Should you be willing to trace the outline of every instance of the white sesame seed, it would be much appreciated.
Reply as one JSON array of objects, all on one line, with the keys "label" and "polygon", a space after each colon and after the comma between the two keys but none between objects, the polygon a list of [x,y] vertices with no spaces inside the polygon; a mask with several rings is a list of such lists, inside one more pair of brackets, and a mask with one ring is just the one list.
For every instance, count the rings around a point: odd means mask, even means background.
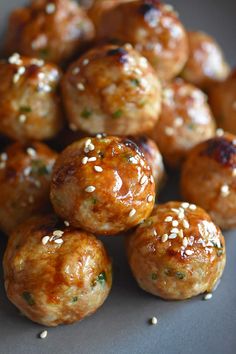
[{"label": "white sesame seed", "polygon": [[89,159],[88,157],[88,162],[93,162],[97,160],[97,158],[95,157],[90,157]]},{"label": "white sesame seed", "polygon": [[85,165],[86,165],[88,161],[88,157],[86,155],[82,160],[82,164]]},{"label": "white sesame seed", "polygon": [[22,67],[19,67],[18,71],[18,75],[23,75],[24,74],[26,70],[25,67],[21,66]]},{"label": "white sesame seed", "polygon": [[92,140],[90,138],[86,140],[85,145],[87,147],[91,144]]},{"label": "white sesame seed", "polygon": [[150,195],[147,197],[147,200],[150,204],[153,200],[153,197],[154,196]]},{"label": "white sesame seed", "polygon": [[171,231],[171,233],[175,233],[178,234],[179,233],[179,229],[177,228],[172,228]]},{"label": "white sesame seed", "polygon": [[178,234],[180,238],[183,238],[184,236],[183,231],[184,230],[180,229]]},{"label": "white sesame seed", "polygon": [[222,186],[221,189],[221,195],[222,197],[226,197],[230,194],[230,190],[228,184],[227,186],[226,184]]},{"label": "white sesame seed", "polygon": [[189,207],[190,210],[195,211],[197,208],[195,204],[191,204]]},{"label": "white sesame seed", "polygon": [[4,169],[6,167],[6,163],[4,162],[0,162],[0,169]]},{"label": "white sesame seed", "polygon": [[183,121],[184,122],[182,117],[177,117],[174,122],[174,125],[177,127],[179,127],[183,125]]},{"label": "white sesame seed", "polygon": [[236,168],[234,168],[232,172],[232,176],[235,177],[236,177]]},{"label": "white sesame seed", "polygon": [[93,186],[89,186],[85,188],[85,191],[89,193],[91,193],[95,191],[97,189]]},{"label": "white sesame seed", "polygon": [[62,244],[64,242],[63,239],[59,238],[57,239],[56,240],[55,238],[54,243],[58,244]]},{"label": "white sesame seed", "polygon": [[173,136],[174,134],[174,129],[170,127],[166,127],[165,130],[165,134],[168,136]]},{"label": "white sesame seed", "polygon": [[235,145],[236,147],[236,139],[235,139],[232,141],[233,145]]},{"label": "white sesame seed", "polygon": [[102,133],[101,135],[100,133],[96,135],[97,140],[98,139],[102,139],[103,135],[102,137]]},{"label": "white sesame seed", "polygon": [[176,212],[174,213],[179,214],[180,210],[175,208],[171,208],[171,211]]},{"label": "white sesame seed", "polygon": [[168,239],[168,235],[166,234],[164,234],[161,239],[163,243],[167,241]]},{"label": "white sesame seed", "polygon": [[186,202],[182,203],[181,206],[185,209],[189,208],[189,206],[190,204]]},{"label": "white sesame seed", "polygon": [[157,231],[155,230],[153,230],[153,235],[156,236],[157,236]]},{"label": "white sesame seed", "polygon": [[129,213],[129,217],[131,217],[135,215],[136,213],[136,209],[132,209]]},{"label": "white sesame seed", "polygon": [[188,241],[187,237],[184,237],[183,240],[183,246],[186,247],[188,246]]},{"label": "white sesame seed", "polygon": [[171,222],[173,219],[173,217],[171,216],[167,216],[164,221],[167,222]]},{"label": "white sesame seed", "polygon": [[103,168],[99,166],[94,166],[94,170],[99,173],[103,171]]},{"label": "white sesame seed", "polygon": [[93,151],[95,148],[95,146],[91,143],[88,147],[89,151]]},{"label": "white sesame seed", "polygon": [[41,241],[42,241],[42,244],[45,245],[47,244],[50,239],[50,236],[44,236]]},{"label": "white sesame seed", "polygon": [[21,115],[20,114],[18,118],[20,123],[24,123],[25,122],[27,118],[26,115],[22,114]]},{"label": "white sesame seed", "polygon": [[156,317],[152,317],[150,321],[151,325],[157,325],[158,321]]},{"label": "white sesame seed", "polygon": [[213,296],[212,293],[207,293],[209,294],[204,295],[203,300],[207,301],[208,300],[212,299]]},{"label": "white sesame seed", "polygon": [[174,233],[169,235],[169,239],[174,239],[178,236],[176,235],[178,234]]},{"label": "white sesame seed", "polygon": [[31,156],[31,157],[35,157],[36,155],[36,151],[32,148],[27,148],[27,154]]},{"label": "white sesame seed", "polygon": [[17,64],[19,65],[21,63],[20,56],[18,53],[14,53],[10,58],[9,56],[8,62],[11,64]]},{"label": "white sesame seed", "polygon": [[150,181],[153,185],[154,181],[154,178],[152,174],[150,177]]},{"label": "white sesame seed", "polygon": [[37,188],[40,188],[41,186],[41,182],[39,180],[35,180],[34,183]]},{"label": "white sesame seed", "polygon": [[7,152],[6,154],[5,152],[1,154],[0,157],[2,161],[7,161],[8,157]]},{"label": "white sesame seed", "polygon": [[47,5],[45,9],[46,13],[49,14],[53,14],[55,12],[56,8],[55,4],[51,3],[47,4]]},{"label": "white sesame seed", "polygon": [[70,130],[75,131],[77,131],[77,126],[75,124],[71,123],[69,126]]},{"label": "white sesame seed", "polygon": [[73,76],[74,75],[76,75],[80,72],[80,68],[79,67],[75,67],[72,71]]},{"label": "white sesame seed", "polygon": [[[135,157],[131,157],[130,156],[129,161],[134,164],[138,164],[138,161]],[[141,159],[140,162],[142,161]]]},{"label": "white sesame seed", "polygon": [[190,226],[188,221],[185,219],[184,218],[183,223],[184,228],[189,229]]},{"label": "white sesame seed", "polygon": [[194,251],[190,250],[186,250],[185,253],[185,254],[189,256],[194,254]]},{"label": "white sesame seed", "polygon": [[85,66],[89,64],[89,59],[85,58],[87,59],[84,59],[82,63],[83,63],[84,67]]},{"label": "white sesame seed", "polygon": [[146,183],[148,181],[148,177],[145,175],[143,175],[140,181],[141,186],[142,185]]},{"label": "white sesame seed", "polygon": [[49,331],[46,330],[42,331],[39,335],[40,339],[45,339],[47,337],[48,333],[48,332]]},{"label": "white sesame seed", "polygon": [[70,223],[68,221],[64,221],[65,226],[68,227],[70,226]]},{"label": "white sesame seed", "polygon": [[172,226],[175,227],[176,227],[180,224],[179,223],[177,220],[173,220],[172,222]]},{"label": "white sesame seed", "polygon": [[60,230],[57,230],[53,231],[53,236],[56,237],[62,237],[64,233],[64,231]]},{"label": "white sesame seed", "polygon": [[81,83],[78,83],[77,86],[78,90],[83,91],[85,90],[85,86]]},{"label": "white sesame seed", "polygon": [[216,136],[218,137],[222,137],[224,134],[224,130],[222,129],[217,129],[216,132]]},{"label": "white sesame seed", "polygon": [[30,175],[32,169],[29,165],[29,167],[26,167],[23,172],[24,176],[26,176],[26,177]]}]

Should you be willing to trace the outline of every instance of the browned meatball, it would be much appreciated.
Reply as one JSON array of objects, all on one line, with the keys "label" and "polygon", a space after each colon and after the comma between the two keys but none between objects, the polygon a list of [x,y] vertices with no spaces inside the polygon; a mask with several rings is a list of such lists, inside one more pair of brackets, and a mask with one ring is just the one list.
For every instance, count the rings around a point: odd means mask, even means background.
[{"label": "browned meatball", "polygon": [[182,74],[182,77],[189,82],[195,84],[201,88],[206,89],[210,85],[215,82],[223,80],[226,78],[229,72],[229,67],[225,60],[223,53],[221,49],[215,39],[205,33],[197,31],[199,32],[189,32],[188,34],[190,55],[186,65]]},{"label": "browned meatball", "polygon": [[4,266],[5,286],[8,297],[13,304],[19,308],[21,312],[33,321],[48,326],[56,326],[60,324],[68,324],[80,320],[96,311],[102,305],[109,293],[112,281],[111,262],[101,242],[92,235],[80,230],[75,230],[69,227],[62,226],[54,215],[49,215],[42,217],[34,217],[15,229],[10,238],[4,258]]},{"label": "browned meatball", "polygon": [[159,81],[154,71],[146,59],[138,54],[129,44],[122,47],[111,45],[106,45],[91,50],[70,66],[62,82],[62,90],[64,102],[70,124],[72,130],[80,129],[92,134],[103,132],[104,133],[116,135],[134,135],[141,134],[153,127],[159,116],[161,100],[161,89]]},{"label": "browned meatball", "polygon": [[30,58],[22,57],[17,54],[15,54],[8,59],[8,62],[4,61],[0,62],[0,75],[1,79],[0,92],[0,132],[15,140],[21,141],[40,140],[51,138],[57,134],[62,126],[62,119],[60,103],[57,91],[59,82],[61,75],[60,71],[57,66],[50,64],[46,64],[41,60]]},{"label": "browned meatball", "polygon": [[181,80],[178,79],[164,87],[163,94],[162,108],[160,117],[155,127],[151,132],[150,135],[158,145],[163,156],[169,166],[174,167],[178,167],[184,159],[191,148],[200,142],[215,136],[215,122],[206,98],[205,94],[196,87]]},{"label": "browned meatball", "polygon": [[130,139],[136,143],[136,144],[140,149],[151,168],[156,187],[156,190],[160,190],[164,183],[165,175],[165,170],[163,161],[162,156],[155,142],[149,138],[145,136],[142,136],[138,137],[129,137]]},{"label": "browned meatball", "polygon": [[220,229],[216,227],[207,213],[202,209],[188,203],[170,202],[165,204],[157,206],[150,217],[142,224],[135,231],[127,240],[127,253],[130,266],[134,276],[140,287],[151,294],[170,300],[180,300],[187,299],[205,292],[211,292],[214,288],[222,275],[225,265],[226,258],[224,237],[221,233]]},{"label": "browned meatball", "polygon": [[211,216],[214,222],[224,229],[236,228],[236,140],[236,136],[225,134],[224,136],[216,137],[200,144],[191,151],[183,167],[181,181],[181,186],[182,194],[186,200],[197,204],[205,209]]},{"label": "browned meatball", "polygon": [[218,126],[231,133],[236,134],[236,70],[234,70],[230,76],[224,81],[216,85],[212,86],[209,92],[209,101],[212,109],[217,121]]},{"label": "browned meatball", "polygon": [[8,29],[5,46],[8,54],[15,52],[28,56],[35,56],[45,60],[57,63],[61,63],[71,58],[85,42],[93,38],[94,34],[94,28],[92,22],[87,16],[83,9],[78,6],[75,1],[67,0],[33,0],[27,7],[19,8],[13,11],[9,19]]},{"label": "browned meatball", "polygon": [[110,137],[103,137],[100,135],[96,138],[86,138],[71,145],[63,151],[57,160],[53,173],[51,189],[51,200],[57,214],[69,221],[73,227],[80,227],[95,234],[110,235],[123,231],[135,226],[149,216],[153,208],[155,196],[155,186],[151,170],[144,157],[135,143],[126,138]]},{"label": "browned meatball", "polygon": [[171,6],[163,4],[155,0],[148,0],[144,1],[140,0],[122,4],[104,13],[98,26],[98,38],[115,38],[130,43],[143,55],[147,58],[155,69],[162,80],[170,80],[181,72],[188,58],[188,45],[187,36],[184,28],[178,17]]},{"label": "browned meatball", "polygon": [[0,229],[8,234],[19,224],[35,213],[42,212],[50,208],[49,196],[49,192],[52,168],[57,157],[56,153],[45,145],[40,143],[32,143],[29,145],[22,145],[18,143],[14,143],[8,147],[5,151],[0,154],[0,198],[1,202],[0,209]]}]

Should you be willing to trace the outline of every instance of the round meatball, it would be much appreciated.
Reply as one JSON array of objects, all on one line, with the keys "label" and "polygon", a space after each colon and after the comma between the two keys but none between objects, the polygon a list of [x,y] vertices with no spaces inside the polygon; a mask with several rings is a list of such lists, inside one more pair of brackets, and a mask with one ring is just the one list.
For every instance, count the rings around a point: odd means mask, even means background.
[{"label": "round meatball", "polygon": [[164,87],[163,94],[162,108],[160,117],[155,127],[151,132],[150,135],[158,145],[163,156],[168,165],[172,167],[178,167],[184,159],[191,148],[200,142],[215,136],[215,122],[206,98],[205,94],[196,87],[181,80],[178,79]]},{"label": "round meatball", "polygon": [[62,117],[59,98],[57,92],[59,82],[61,74],[59,69],[55,65],[47,64],[40,60],[31,58],[22,57],[18,54],[15,54],[8,59],[8,62],[4,61],[0,62],[0,75],[1,79],[0,92],[0,132],[12,139],[23,142],[33,140],[41,140],[51,138],[57,134],[62,127]]},{"label": "round meatball", "polygon": [[155,69],[162,80],[170,80],[181,72],[188,58],[188,42],[186,32],[176,13],[170,5],[161,4],[159,1],[153,0],[145,1],[139,0],[118,5],[114,8],[104,13],[98,26],[98,38],[114,38],[131,43],[143,55],[147,58]]},{"label": "round meatball", "polygon": [[141,56],[129,45],[121,47],[113,45],[106,45],[91,50],[70,66],[62,81],[62,92],[65,106],[71,129],[75,130],[80,129],[92,134],[103,132],[108,134],[119,135],[135,135],[140,134],[152,128],[157,120],[159,115],[161,102],[161,88],[160,83],[154,71],[145,58]]},{"label": "round meatball", "polygon": [[189,82],[196,85],[201,88],[206,89],[210,85],[218,81],[224,80],[227,76],[229,72],[229,67],[225,60],[223,53],[217,42],[210,36],[202,32],[189,32],[188,34],[190,55],[186,65],[182,74],[182,77]]},{"label": "round meatball", "polygon": [[236,228],[236,172],[236,136],[227,134],[223,136],[213,138],[196,146],[190,153],[183,167],[181,179],[181,186],[182,194],[186,200],[197,204],[205,209],[211,216],[215,223],[224,229]]},{"label": "round meatball", "polygon": [[73,227],[80,227],[95,234],[106,235],[112,235],[128,229],[135,226],[148,217],[153,208],[155,196],[155,186],[150,166],[148,164],[136,144],[127,138],[109,137],[104,137],[99,134],[97,138],[89,138],[76,142],[65,149],[58,158],[53,171],[51,190],[51,201],[57,214],[69,221]]},{"label": "round meatball", "polygon": [[60,324],[69,324],[80,320],[96,311],[106,299],[110,291],[112,279],[111,268],[111,262],[102,243],[91,234],[81,230],[75,230],[67,226],[62,226],[55,215],[33,217],[15,229],[10,238],[4,258],[4,270],[5,286],[8,298],[21,312],[33,321],[46,326],[56,326]]},{"label": "round meatball", "polygon": [[8,147],[5,151],[0,154],[0,198],[1,202],[0,209],[0,229],[8,235],[19,224],[35,213],[42,212],[50,208],[50,204],[49,195],[51,175],[53,166],[57,157],[57,153],[50,149],[45,145],[41,143],[32,143],[29,145],[22,145],[19,143],[14,143]]},{"label": "round meatball", "polygon": [[75,1],[67,0],[34,0],[26,7],[16,9],[10,15],[5,45],[6,53],[10,54],[14,52],[18,52],[27,56],[34,56],[51,62],[62,63],[73,57],[85,42],[92,39],[94,35],[94,27],[91,21],[87,16],[84,10],[77,5]]},{"label": "round meatball", "polygon": [[223,82],[219,83],[216,85],[211,87],[209,91],[209,101],[212,109],[217,121],[218,126],[231,133],[236,134],[236,70],[234,70],[230,76]]},{"label": "round meatball", "polygon": [[142,224],[135,231],[127,240],[127,253],[130,266],[134,276],[140,287],[144,290],[152,294],[168,300],[183,300],[200,294],[206,292],[211,292],[214,288],[222,275],[225,265],[226,259],[224,238],[219,228],[215,226],[208,214],[202,209],[188,203],[174,202],[170,202],[165,204],[157,206],[150,217]]},{"label": "round meatball", "polygon": [[134,141],[144,155],[145,158],[151,168],[156,187],[156,190],[160,190],[164,183],[165,175],[165,169],[162,156],[155,142],[149,138],[145,136],[141,136],[139,137],[128,137],[133,141]]}]

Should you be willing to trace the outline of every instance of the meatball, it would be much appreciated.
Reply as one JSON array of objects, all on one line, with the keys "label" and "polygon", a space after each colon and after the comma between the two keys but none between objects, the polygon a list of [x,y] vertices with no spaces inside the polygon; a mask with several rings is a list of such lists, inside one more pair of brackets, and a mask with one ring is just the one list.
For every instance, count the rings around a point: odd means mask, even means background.
[{"label": "meatball", "polygon": [[98,26],[98,38],[114,38],[131,43],[143,55],[148,59],[162,80],[169,80],[173,78],[181,72],[188,58],[188,44],[187,35],[185,30],[177,15],[171,6],[163,4],[156,0],[140,0],[121,4],[110,10],[104,13]]},{"label": "meatball", "polygon": [[149,138],[145,136],[142,136],[138,137],[128,137],[133,141],[134,141],[144,155],[145,158],[151,168],[157,191],[158,190],[160,190],[164,183],[165,177],[165,170],[163,161],[162,156],[155,142]]},{"label": "meatball", "polygon": [[221,49],[215,40],[210,36],[202,32],[188,32],[189,44],[189,49],[190,53],[189,58],[182,74],[182,77],[189,82],[196,85],[201,88],[206,89],[210,85],[218,81],[224,80],[227,76],[229,72],[229,67],[225,60],[223,53]]},{"label": "meatball", "polygon": [[215,122],[206,98],[205,94],[196,87],[177,78],[174,82],[166,85],[163,91],[163,97],[161,115],[155,127],[151,132],[150,135],[158,145],[163,156],[168,165],[172,167],[178,167],[182,162],[191,148],[200,142],[215,136]]},{"label": "meatball", "polygon": [[127,138],[109,137],[104,137],[99,135],[95,138],[89,138],[78,141],[66,148],[61,154],[57,160],[53,172],[51,188],[51,201],[57,214],[70,222],[73,227],[81,227],[87,231],[102,235],[112,235],[128,229],[135,226],[148,217],[153,208],[155,196],[155,186],[153,177],[151,173],[151,169],[136,144]]},{"label": "meatball", "polygon": [[217,121],[218,126],[231,133],[236,134],[236,70],[234,70],[230,76],[223,82],[219,83],[213,87],[209,91],[209,101],[212,109]]},{"label": "meatball", "polygon": [[41,140],[51,138],[59,132],[62,126],[62,118],[59,98],[57,92],[59,82],[61,74],[59,69],[55,65],[47,64],[38,59],[22,57],[17,54],[15,54],[8,59],[8,62],[4,61],[0,62],[0,75],[1,79],[0,92],[0,132],[12,139],[24,142],[32,140]]},{"label": "meatball", "polygon": [[182,194],[185,199],[202,207],[210,214],[215,223],[224,229],[236,228],[236,172],[236,136],[225,134],[226,135],[213,138],[196,146],[190,153],[183,167],[181,179],[181,186]]},{"label": "meatball", "polygon": [[4,270],[5,286],[8,298],[21,312],[33,321],[48,326],[56,326],[60,324],[68,324],[80,320],[96,311],[106,299],[110,290],[112,281],[111,262],[102,243],[91,234],[81,230],[75,230],[67,226],[62,226],[55,215],[33,217],[15,229],[10,238],[4,258]]},{"label": "meatball", "polygon": [[94,28],[92,22],[87,16],[84,10],[77,5],[75,1],[67,0],[33,0],[28,7],[19,8],[13,11],[9,19],[8,30],[6,34],[6,40],[5,45],[6,53],[10,54],[14,52],[18,52],[27,56],[34,56],[51,62],[60,63],[67,61],[76,54],[78,50],[88,41],[92,39],[94,35]]},{"label": "meatball", "polygon": [[134,276],[140,287],[144,290],[152,294],[168,300],[183,300],[200,294],[206,292],[211,292],[215,287],[224,270],[226,258],[224,238],[219,228],[215,226],[208,214],[202,209],[188,203],[174,202],[170,202],[165,204],[157,206],[150,217],[142,224],[138,227],[134,233],[127,238],[127,253],[130,266]]},{"label": "meatball", "polygon": [[32,215],[50,209],[50,204],[49,195],[51,174],[53,166],[57,157],[57,153],[50,149],[44,144],[35,142],[28,145],[22,145],[19,143],[15,143],[9,146],[5,151],[0,154],[0,198],[1,202],[0,211],[0,229],[8,235],[20,223],[24,221]]},{"label": "meatball", "polygon": [[157,120],[159,115],[161,102],[161,90],[160,83],[154,71],[145,58],[141,56],[129,45],[121,47],[113,45],[104,45],[91,50],[70,66],[62,81],[62,90],[63,98],[71,129],[75,130],[80,129],[92,134],[103,132],[108,134],[119,135],[134,135],[141,134],[152,128]]}]

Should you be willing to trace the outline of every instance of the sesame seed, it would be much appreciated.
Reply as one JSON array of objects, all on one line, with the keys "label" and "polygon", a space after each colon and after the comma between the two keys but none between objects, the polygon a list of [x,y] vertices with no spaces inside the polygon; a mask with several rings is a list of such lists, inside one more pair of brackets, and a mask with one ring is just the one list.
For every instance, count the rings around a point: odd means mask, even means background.
[{"label": "sesame seed", "polygon": [[69,126],[70,130],[75,131],[77,131],[77,126],[75,124],[71,123]]},{"label": "sesame seed", "polygon": [[85,66],[89,64],[89,59],[85,58],[87,59],[84,59],[82,63],[83,63],[84,67]]},{"label": "sesame seed", "polygon": [[178,234],[179,233],[179,229],[177,228],[172,228],[171,231],[171,233],[175,233]]},{"label": "sesame seed", "polygon": [[25,67],[21,66],[22,67],[19,67],[18,71],[18,75],[23,75],[24,74],[26,70]]},{"label": "sesame seed", "polygon": [[94,166],[94,170],[97,172],[99,172],[99,173],[103,171],[103,168],[99,166]]},{"label": "sesame seed", "polygon": [[39,335],[40,339],[45,339],[47,337],[48,333],[48,332],[49,331],[46,330],[42,331]]},{"label": "sesame seed", "polygon": [[179,237],[182,238],[184,237],[183,230],[181,228],[179,231]]},{"label": "sesame seed", "polygon": [[91,193],[95,191],[97,189],[93,186],[89,186],[85,188],[85,191],[89,193]]},{"label": "sesame seed", "polygon": [[85,90],[85,86],[81,83],[79,83],[78,82],[77,87],[80,91],[84,91]]},{"label": "sesame seed", "polygon": [[60,230],[56,230],[53,232],[53,236],[56,237],[62,237],[64,233],[64,231]]},{"label": "sesame seed", "polygon": [[158,321],[156,317],[152,317],[150,321],[151,325],[157,325]]},{"label": "sesame seed", "polygon": [[97,158],[95,157],[90,157],[89,159],[88,157],[88,162],[93,162],[97,160]]},{"label": "sesame seed", "polygon": [[[129,161],[134,164],[138,164],[138,161],[135,157],[131,157],[130,156]],[[141,159],[140,162],[142,161]]]},{"label": "sesame seed", "polygon": [[143,175],[140,181],[141,186],[142,185],[146,183],[148,181],[148,177],[145,175]]},{"label": "sesame seed", "polygon": [[99,133],[99,134],[96,135],[97,140],[98,139],[102,139],[103,135]]},{"label": "sesame seed", "polygon": [[224,134],[224,130],[222,129],[217,129],[216,132],[216,136],[218,137],[222,137]]},{"label": "sesame seed", "polygon": [[190,210],[195,211],[197,208],[195,204],[191,204],[189,207]]},{"label": "sesame seed", "polygon": [[86,165],[88,161],[88,157],[85,156],[82,160],[82,164],[85,165]]},{"label": "sesame seed", "polygon": [[34,182],[36,187],[39,188],[41,187],[41,182],[39,180],[35,180],[35,182]]},{"label": "sesame seed", "polygon": [[164,234],[161,239],[163,243],[167,241],[168,239],[168,235],[166,234]]},{"label": "sesame seed", "polygon": [[63,239],[59,238],[57,239],[56,240],[55,238],[54,243],[58,244],[62,244],[64,242]]},{"label": "sesame seed", "polygon": [[153,197],[154,196],[150,195],[147,197],[147,200],[150,204],[153,200]]},{"label": "sesame seed", "polygon": [[93,151],[95,148],[95,146],[91,143],[88,147],[89,151]]},{"label": "sesame seed", "polygon": [[183,125],[183,121],[184,122],[182,117],[177,117],[174,122],[174,125],[177,127],[179,127]]},{"label": "sesame seed", "polygon": [[64,221],[65,226],[68,227],[70,226],[70,223],[68,221]]},{"label": "sesame seed", "polygon": [[27,148],[27,154],[31,156],[31,157],[35,157],[36,155],[36,151],[32,148]]},{"label": "sesame seed", "polygon": [[212,299],[213,296],[212,293],[207,293],[209,294],[204,295],[203,300],[207,301],[208,300]]},{"label": "sesame seed", "polygon": [[226,197],[230,194],[230,190],[228,185],[223,185],[221,188],[221,195],[222,197]]},{"label": "sesame seed", "polygon": [[165,130],[166,135],[169,136],[173,136],[174,134],[174,129],[170,127],[166,127]]},{"label": "sesame seed", "polygon": [[42,239],[42,244],[45,245],[47,244],[50,239],[50,236],[44,236]]},{"label": "sesame seed", "polygon": [[182,203],[181,206],[185,209],[189,208],[189,206],[190,204],[186,202]]},{"label": "sesame seed", "polygon": [[152,175],[150,177],[150,181],[153,185],[154,182],[154,179]]},{"label": "sesame seed", "polygon": [[18,53],[14,53],[10,58],[9,56],[8,62],[11,64],[15,64],[20,65],[21,61],[20,59],[20,55]]},{"label": "sesame seed", "polygon": [[30,195],[28,199],[29,203],[32,204],[34,203],[34,197]]},{"label": "sesame seed", "polygon": [[7,161],[8,158],[7,153],[6,154],[5,152],[1,154],[0,157],[2,161]]},{"label": "sesame seed", "polygon": [[173,227],[177,227],[179,224],[180,223],[176,220],[173,220],[172,225]]},{"label": "sesame seed", "polygon": [[185,253],[185,254],[189,256],[194,254],[194,251],[190,250],[186,250]]},{"label": "sesame seed", "polygon": [[135,215],[136,213],[136,209],[132,209],[129,213],[129,217],[131,217]]},{"label": "sesame seed", "polygon": [[47,14],[53,14],[55,12],[56,8],[55,4],[51,3],[47,4],[47,5],[45,10]]},{"label": "sesame seed", "polygon": [[6,167],[6,163],[4,162],[0,162],[0,169],[4,169]]},{"label": "sesame seed", "polygon": [[189,229],[190,226],[188,221],[185,219],[184,221],[183,219],[183,224],[184,228]]},{"label": "sesame seed", "polygon": [[174,213],[179,214],[180,210],[175,208],[171,208],[171,211],[176,212]]},{"label": "sesame seed", "polygon": [[171,216],[167,216],[164,221],[167,222],[171,222],[173,219],[173,217]]},{"label": "sesame seed", "polygon": [[188,246],[188,241],[187,237],[184,237],[183,240],[183,246],[186,247]]},{"label": "sesame seed", "polygon": [[20,123],[24,123],[25,122],[27,118],[26,115],[22,114],[21,115],[20,114],[18,118]]},{"label": "sesame seed", "polygon": [[72,71],[72,74],[75,75],[79,73],[80,72],[80,68],[79,67],[75,67]]},{"label": "sesame seed", "polygon": [[176,235],[178,234],[174,233],[169,235],[169,239],[174,239],[178,236]]},{"label": "sesame seed", "polygon": [[236,168],[234,168],[232,172],[232,176],[235,177],[236,177]]}]

